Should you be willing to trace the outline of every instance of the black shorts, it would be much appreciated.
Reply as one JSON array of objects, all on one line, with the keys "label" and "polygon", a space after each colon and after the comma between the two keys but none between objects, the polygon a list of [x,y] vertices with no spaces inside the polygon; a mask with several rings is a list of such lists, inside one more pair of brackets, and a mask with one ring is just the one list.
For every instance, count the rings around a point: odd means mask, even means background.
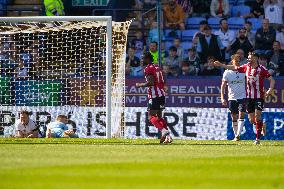
[{"label": "black shorts", "polygon": [[246,100],[244,99],[240,99],[236,100],[229,100],[229,109],[232,114],[238,114],[240,112],[245,112],[246,110],[246,102],[245,104]]},{"label": "black shorts", "polygon": [[149,98],[148,105],[148,110],[161,110],[165,109],[165,96],[161,96],[163,97],[158,97],[150,99]]},{"label": "black shorts", "polygon": [[247,101],[247,112],[250,113],[254,113],[255,111],[256,110],[263,111],[264,105],[264,99],[258,98],[256,99],[249,99],[245,100]]}]

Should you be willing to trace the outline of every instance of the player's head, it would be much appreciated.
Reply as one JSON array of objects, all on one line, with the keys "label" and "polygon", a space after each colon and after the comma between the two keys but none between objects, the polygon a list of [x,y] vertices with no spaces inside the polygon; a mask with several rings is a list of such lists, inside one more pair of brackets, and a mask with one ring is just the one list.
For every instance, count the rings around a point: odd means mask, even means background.
[{"label": "player's head", "polygon": [[250,65],[258,63],[258,59],[259,55],[255,52],[249,52],[248,57],[248,64],[250,64]]},{"label": "player's head", "polygon": [[61,123],[67,124],[68,123],[67,116],[63,115],[58,115],[56,119],[58,122],[63,122]]},{"label": "player's head", "polygon": [[145,52],[141,57],[141,61],[143,66],[147,66],[148,64],[152,64],[154,60],[152,54],[149,52]]},{"label": "player's head", "polygon": [[235,53],[237,54],[232,55],[231,57],[231,61],[234,66],[240,66],[240,62],[241,58],[239,54]]},{"label": "player's head", "polygon": [[20,114],[20,119],[21,123],[25,125],[28,124],[29,118],[29,112],[27,111],[21,111]]}]

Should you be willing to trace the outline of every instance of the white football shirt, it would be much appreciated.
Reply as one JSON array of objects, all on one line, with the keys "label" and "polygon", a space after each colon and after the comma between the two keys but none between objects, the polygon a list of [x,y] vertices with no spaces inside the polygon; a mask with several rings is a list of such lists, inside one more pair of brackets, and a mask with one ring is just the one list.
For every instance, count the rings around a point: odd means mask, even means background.
[{"label": "white football shirt", "polygon": [[16,121],[15,124],[15,129],[16,131],[20,131],[24,134],[26,135],[27,134],[32,132],[32,130],[36,129],[36,123],[32,120],[30,118],[28,124],[25,125],[21,123],[20,119]]},{"label": "white football shirt", "polygon": [[240,73],[236,71],[229,70],[225,70],[224,74],[223,75],[223,81],[226,81],[228,86],[228,100],[233,100],[242,99],[246,98],[246,84],[245,73]]}]

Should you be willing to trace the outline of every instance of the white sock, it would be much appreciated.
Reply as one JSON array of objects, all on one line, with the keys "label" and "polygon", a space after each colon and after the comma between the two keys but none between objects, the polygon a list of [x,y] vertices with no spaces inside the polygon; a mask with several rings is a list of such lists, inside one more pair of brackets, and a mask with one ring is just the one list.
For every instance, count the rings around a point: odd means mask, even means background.
[{"label": "white sock", "polygon": [[240,136],[243,129],[244,123],[244,119],[238,119],[238,127],[237,136]]},{"label": "white sock", "polygon": [[234,133],[235,136],[237,136],[238,124],[238,122],[232,122],[232,126]]}]

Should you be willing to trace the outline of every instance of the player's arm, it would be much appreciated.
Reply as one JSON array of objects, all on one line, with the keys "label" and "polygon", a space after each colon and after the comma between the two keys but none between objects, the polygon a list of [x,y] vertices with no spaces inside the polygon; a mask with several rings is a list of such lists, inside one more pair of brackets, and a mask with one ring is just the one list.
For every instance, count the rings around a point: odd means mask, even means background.
[{"label": "player's arm", "polygon": [[227,106],[227,102],[224,97],[225,97],[225,90],[227,85],[227,81],[223,80],[222,79],[221,90],[221,102],[223,106]]},{"label": "player's arm", "polygon": [[271,75],[268,79],[270,83],[270,85],[268,91],[266,92],[266,96],[268,96],[272,94],[275,84],[275,81]]},{"label": "player's arm", "polygon": [[16,133],[16,136],[14,137],[19,138],[24,138],[24,135],[22,131],[18,130]]},{"label": "player's arm", "polygon": [[214,62],[209,64],[209,66],[221,67],[226,69],[236,71],[238,67],[237,67],[233,65],[228,65],[222,64],[222,63],[218,61],[214,61]]},{"label": "player's arm", "polygon": [[152,75],[147,75],[146,78],[146,82],[144,83],[136,83],[136,87],[139,87],[137,88],[142,87],[149,87],[154,85],[154,76]]}]

